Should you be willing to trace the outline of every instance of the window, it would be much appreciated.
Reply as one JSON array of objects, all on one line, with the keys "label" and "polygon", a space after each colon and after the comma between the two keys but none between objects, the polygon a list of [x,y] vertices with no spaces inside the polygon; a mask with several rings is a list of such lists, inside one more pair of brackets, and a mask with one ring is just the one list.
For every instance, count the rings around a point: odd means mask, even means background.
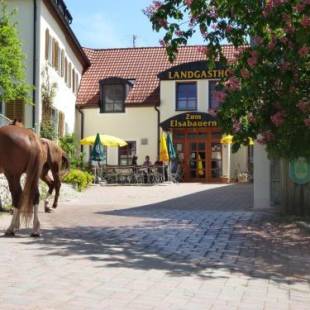
[{"label": "window", "polygon": [[50,40],[49,30],[47,29],[46,28],[45,35],[45,59],[48,60],[49,58]]},{"label": "window", "polygon": [[209,81],[209,109],[217,110],[220,104],[218,96],[216,96],[216,92],[217,92],[216,88],[218,81]]},{"label": "window", "polygon": [[176,110],[179,111],[193,111],[197,110],[197,86],[196,82],[192,82],[194,83],[177,83],[176,86]]},{"label": "window", "polygon": [[68,77],[68,62],[66,57],[65,56],[64,65],[64,76],[65,82],[67,85]]},{"label": "window", "polygon": [[64,77],[64,63],[65,62],[64,58],[65,60],[64,51],[63,49],[61,52],[61,60],[60,69],[61,77]]},{"label": "window", "polygon": [[78,73],[76,73],[76,93],[75,91],[76,95],[78,94],[79,86],[79,80]]},{"label": "window", "polygon": [[124,91],[124,85],[120,84],[106,84],[104,85],[103,86],[103,108],[104,112],[123,112],[124,110],[124,100],[125,96]]},{"label": "window", "polygon": [[76,87],[75,82],[76,82],[75,75],[75,71],[76,70],[72,69],[72,90],[74,94],[75,92],[75,85]]},{"label": "window", "polygon": [[72,67],[71,63],[69,63],[68,70],[68,87],[71,88],[72,82],[72,72],[71,67]]},{"label": "window", "polygon": [[121,147],[119,149],[119,165],[132,165],[132,160],[134,155],[136,155],[136,141],[127,141],[127,146]]}]

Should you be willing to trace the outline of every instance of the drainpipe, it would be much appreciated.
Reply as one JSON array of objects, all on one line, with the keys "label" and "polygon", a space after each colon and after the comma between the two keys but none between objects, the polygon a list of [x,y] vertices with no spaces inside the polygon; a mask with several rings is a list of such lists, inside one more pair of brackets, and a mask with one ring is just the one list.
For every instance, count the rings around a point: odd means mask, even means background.
[{"label": "drainpipe", "polygon": [[159,159],[160,151],[160,111],[158,107],[156,106],[154,107],[157,112],[157,155]]},{"label": "drainpipe", "polygon": [[33,86],[34,86],[32,94],[33,101],[32,114],[32,125],[33,129],[36,129],[36,101],[36,88],[35,90],[36,82],[36,71],[37,67],[36,63],[37,53],[37,0],[33,0],[33,16],[34,14],[33,23]]},{"label": "drainpipe", "polygon": [[[84,121],[85,115],[83,111],[81,110],[83,109],[77,108],[78,111],[81,115],[81,128],[80,135],[81,137],[79,138],[83,139],[84,137]],[[81,152],[83,152],[84,148],[83,144],[82,146],[81,144]]]}]

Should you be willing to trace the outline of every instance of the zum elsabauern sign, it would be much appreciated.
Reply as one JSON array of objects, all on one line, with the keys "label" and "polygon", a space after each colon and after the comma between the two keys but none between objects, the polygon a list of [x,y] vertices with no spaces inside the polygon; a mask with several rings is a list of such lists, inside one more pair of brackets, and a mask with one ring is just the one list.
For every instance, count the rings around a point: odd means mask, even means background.
[{"label": "zum elsabauern sign", "polygon": [[228,76],[228,69],[223,67],[219,64],[216,65],[215,68],[209,68],[206,61],[196,61],[198,62],[185,63],[171,68],[158,74],[158,78],[161,80],[187,80],[210,79],[219,79],[224,78]]}]

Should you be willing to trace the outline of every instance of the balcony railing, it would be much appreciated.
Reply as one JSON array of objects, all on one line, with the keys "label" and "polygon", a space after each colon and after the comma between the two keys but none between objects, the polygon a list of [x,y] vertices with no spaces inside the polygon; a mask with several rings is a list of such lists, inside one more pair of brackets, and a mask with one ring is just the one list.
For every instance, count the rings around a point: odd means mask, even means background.
[{"label": "balcony railing", "polygon": [[11,123],[11,120],[6,117],[2,114],[0,114],[0,127],[1,127],[5,126]]}]

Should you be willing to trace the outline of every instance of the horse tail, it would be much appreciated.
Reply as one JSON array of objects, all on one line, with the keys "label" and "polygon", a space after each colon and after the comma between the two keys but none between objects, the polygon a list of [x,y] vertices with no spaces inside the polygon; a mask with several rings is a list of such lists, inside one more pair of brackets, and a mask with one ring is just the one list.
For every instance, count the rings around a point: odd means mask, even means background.
[{"label": "horse tail", "polygon": [[70,162],[65,153],[62,153],[61,161],[60,166],[61,164],[60,169],[60,177],[63,178],[65,174],[69,171],[70,166]]},{"label": "horse tail", "polygon": [[[40,145],[36,137],[32,136],[31,138],[30,157],[27,165],[26,172],[26,178],[24,187],[21,198],[20,208],[21,214],[27,225],[32,218],[33,208],[33,204],[39,202],[39,194],[38,187],[39,179],[41,172],[42,161],[41,158],[42,154]],[[38,197],[35,196],[38,195]]]},{"label": "horse tail", "polygon": [[70,164],[70,162],[68,158],[64,152],[62,155],[62,169],[66,170],[65,171],[69,170]]}]

